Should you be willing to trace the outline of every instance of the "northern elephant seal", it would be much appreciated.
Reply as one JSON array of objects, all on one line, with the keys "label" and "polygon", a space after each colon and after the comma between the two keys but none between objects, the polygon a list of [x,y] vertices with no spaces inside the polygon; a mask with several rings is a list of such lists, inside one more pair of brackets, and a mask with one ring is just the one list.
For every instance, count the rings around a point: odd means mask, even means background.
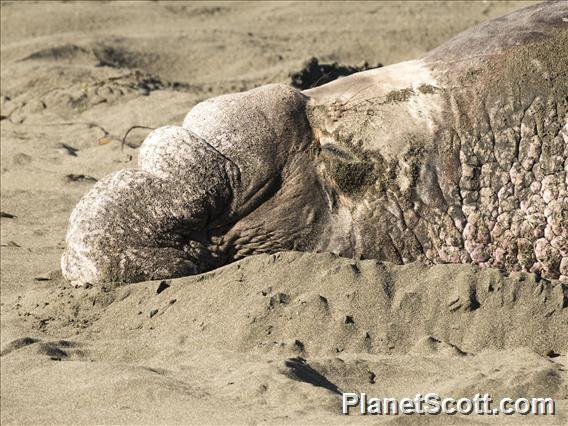
[{"label": "northern elephant seal", "polygon": [[344,255],[403,263],[421,259],[433,262],[472,263],[504,269],[540,272],[545,277],[568,279],[568,2],[552,2],[529,7],[472,28],[418,59],[352,75],[304,92],[281,85],[264,86],[248,92],[217,97],[198,104],[188,113],[182,127],[163,127],[152,132],[141,147],[138,168],[116,172],[97,183],[72,212],[62,264],[64,276],[75,283],[158,279],[202,272],[252,254],[284,250],[329,251]]}]

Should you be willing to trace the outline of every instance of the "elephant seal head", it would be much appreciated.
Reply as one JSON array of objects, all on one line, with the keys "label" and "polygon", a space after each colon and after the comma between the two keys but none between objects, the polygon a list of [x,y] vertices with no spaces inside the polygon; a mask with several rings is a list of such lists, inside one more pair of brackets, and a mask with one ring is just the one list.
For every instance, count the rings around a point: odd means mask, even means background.
[{"label": "elephant seal head", "polygon": [[137,168],[119,171],[99,181],[78,204],[71,216],[66,241],[68,246],[61,260],[64,277],[76,284],[115,281],[127,282],[172,277],[203,272],[250,254],[290,249],[315,250],[315,235],[322,234],[327,223],[327,199],[312,160],[315,152],[305,110],[308,98],[295,89],[281,85],[269,85],[243,93],[227,95],[208,100],[194,107],[184,120],[183,127],[163,127],[152,132],[141,146]]}]

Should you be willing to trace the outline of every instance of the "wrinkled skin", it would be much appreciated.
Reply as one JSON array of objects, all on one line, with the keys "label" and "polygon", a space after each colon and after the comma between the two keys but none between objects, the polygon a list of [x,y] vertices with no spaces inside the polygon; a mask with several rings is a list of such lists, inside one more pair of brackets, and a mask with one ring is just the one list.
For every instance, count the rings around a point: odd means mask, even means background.
[{"label": "wrinkled skin", "polygon": [[417,60],[359,73],[302,93],[280,84],[208,100],[192,108],[181,127],[163,127],[151,133],[141,148],[138,168],[118,172],[98,182],[80,202],[71,215],[62,267],[65,277],[75,283],[160,279],[203,272],[251,254],[288,250],[329,251],[342,255],[403,263],[420,259],[437,263],[473,263],[509,271],[526,270],[568,282],[568,5],[560,2],[532,6],[470,29]]}]

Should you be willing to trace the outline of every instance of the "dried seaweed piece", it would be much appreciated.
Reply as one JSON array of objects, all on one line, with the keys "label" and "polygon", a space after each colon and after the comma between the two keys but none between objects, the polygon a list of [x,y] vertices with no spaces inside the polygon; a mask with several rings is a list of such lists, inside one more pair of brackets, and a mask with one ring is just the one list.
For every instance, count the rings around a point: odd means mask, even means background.
[{"label": "dried seaweed piece", "polygon": [[97,179],[91,176],[82,174],[70,174],[66,175],[67,182],[97,182]]},{"label": "dried seaweed piece", "polygon": [[69,145],[64,143],[60,143],[59,146],[60,148],[64,149],[67,153],[68,154],[72,156],[77,157],[77,152],[80,150]]}]

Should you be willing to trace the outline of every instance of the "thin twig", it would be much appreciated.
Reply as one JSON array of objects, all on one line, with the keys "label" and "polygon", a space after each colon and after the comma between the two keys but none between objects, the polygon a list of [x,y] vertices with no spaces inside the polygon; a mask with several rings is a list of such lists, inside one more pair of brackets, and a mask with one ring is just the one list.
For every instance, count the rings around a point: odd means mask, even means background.
[{"label": "thin twig", "polygon": [[126,131],[126,132],[123,138],[122,137],[121,148],[122,153],[123,151],[124,146],[126,143],[126,139],[129,133],[133,130],[139,128],[153,130],[155,130],[155,128],[150,127],[146,126],[136,125],[131,127]]}]

